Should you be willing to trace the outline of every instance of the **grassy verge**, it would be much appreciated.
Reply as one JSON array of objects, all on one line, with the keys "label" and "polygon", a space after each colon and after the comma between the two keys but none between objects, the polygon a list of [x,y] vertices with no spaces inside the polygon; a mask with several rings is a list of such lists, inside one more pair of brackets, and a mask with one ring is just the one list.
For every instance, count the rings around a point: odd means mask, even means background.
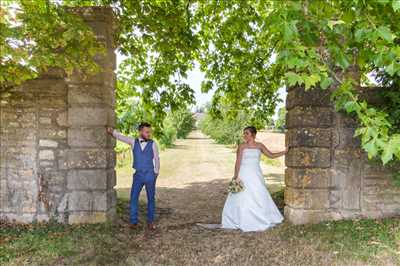
[{"label": "grassy verge", "polygon": [[[77,225],[66,225],[55,223],[40,223],[28,225],[14,225],[3,223],[0,226],[0,265],[43,265],[66,264],[70,265],[87,264],[104,265],[117,264],[119,259],[124,259],[124,249],[129,248],[130,244],[122,242],[118,237],[121,227],[118,223],[114,224],[107,223],[101,224]],[[126,201],[119,200],[117,208],[120,216],[123,215],[120,210],[125,209]]]},{"label": "grassy verge", "polygon": [[292,226],[285,225],[280,232],[282,238],[297,239],[304,239],[315,245],[316,249],[333,253],[337,260],[344,262],[349,261],[361,261],[369,265],[391,265],[400,263],[400,219],[392,218],[378,220],[370,219],[327,222],[314,225]]},{"label": "grassy verge", "polygon": [[[0,265],[20,265],[28,263],[34,265],[77,264],[114,265],[122,262],[127,258],[128,254],[132,255],[140,246],[130,239],[132,232],[127,235],[123,226],[119,223],[112,224],[81,225],[77,226],[56,224],[10,225],[4,223],[0,225]],[[361,261],[370,264],[399,264],[400,226],[400,219],[393,219],[371,220],[373,219],[362,220],[329,222],[311,225],[296,226],[285,224],[277,228],[276,232],[280,239],[291,242],[308,243],[313,249],[332,253],[336,260],[344,262],[355,261]],[[127,199],[119,199],[117,210],[121,220],[126,220],[127,214]],[[283,208],[283,193],[280,191],[273,194],[274,199],[279,207]]]}]

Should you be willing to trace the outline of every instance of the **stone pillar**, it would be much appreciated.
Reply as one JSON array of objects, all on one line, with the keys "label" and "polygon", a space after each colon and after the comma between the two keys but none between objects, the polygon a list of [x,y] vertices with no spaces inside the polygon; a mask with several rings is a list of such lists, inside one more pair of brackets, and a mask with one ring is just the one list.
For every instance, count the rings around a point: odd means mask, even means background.
[{"label": "stone pillar", "polygon": [[67,128],[66,121],[67,101],[66,97],[67,89],[63,71],[54,69],[37,79],[29,81],[22,85],[0,95],[0,219],[4,218],[21,222],[43,221],[56,216],[60,220],[58,205],[62,202],[65,192],[65,181],[66,175],[65,158],[67,147]]},{"label": "stone pillar", "polygon": [[285,181],[286,185],[285,192],[285,215],[291,222],[298,223],[304,223],[316,221],[321,217],[328,216],[330,179],[331,155],[332,132],[331,128],[333,124],[332,108],[329,102],[329,95],[323,91],[317,90],[307,92],[300,88],[292,88],[288,91],[287,102],[287,129],[286,140],[289,147],[289,151],[286,157],[286,166]]},{"label": "stone pillar", "polygon": [[[361,149],[359,140],[353,137],[357,122],[348,116],[335,112],[329,98],[329,92],[318,89],[306,91],[298,86],[288,90],[287,105],[287,129],[286,140],[290,149],[286,157],[285,190],[285,216],[292,223],[300,224],[349,218],[380,217],[395,215],[400,213],[400,190],[392,184],[391,170],[383,168],[380,164],[369,161]],[[368,95],[366,99],[372,99]]]},{"label": "stone pillar", "polygon": [[112,11],[108,8],[84,8],[72,10],[82,17],[93,29],[99,41],[105,44],[107,54],[95,58],[103,70],[92,78],[84,79],[77,74],[67,78],[62,70],[54,69],[34,80],[30,80],[6,93],[0,94],[0,219],[27,223],[35,221],[47,221],[51,219],[65,223],[81,223],[102,222],[113,217],[115,212],[116,195],[114,190],[115,182],[115,155],[113,149],[116,142],[106,134],[105,126],[114,126],[115,122],[114,108],[115,104],[115,77],[114,72],[116,61],[114,50],[113,33],[114,24]]},{"label": "stone pillar", "polygon": [[116,61],[113,30],[114,26],[113,15],[111,9],[103,8],[83,8],[72,10],[81,16],[93,30],[98,40],[106,46],[106,54],[96,57],[97,63],[102,67],[102,71],[94,76],[87,79],[80,76],[78,72],[68,78],[68,147],[67,162],[68,172],[67,176],[68,206],[69,213],[68,218],[68,223],[102,222],[112,217],[115,211],[116,196],[113,188],[115,184],[115,155],[114,151],[115,141],[106,134],[106,126],[115,126],[115,76],[114,72]]}]

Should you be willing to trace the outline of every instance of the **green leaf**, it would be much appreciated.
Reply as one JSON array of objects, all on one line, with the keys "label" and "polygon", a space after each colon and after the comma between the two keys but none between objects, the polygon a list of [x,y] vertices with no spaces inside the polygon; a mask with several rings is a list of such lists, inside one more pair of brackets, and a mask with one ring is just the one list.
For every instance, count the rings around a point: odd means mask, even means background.
[{"label": "green leaf", "polygon": [[370,159],[374,157],[378,154],[378,148],[375,142],[373,141],[369,141],[369,142],[363,145],[363,147],[368,154],[368,158]]},{"label": "green leaf", "polygon": [[320,76],[315,74],[311,74],[313,75],[303,77],[305,85],[305,88],[306,90],[310,88],[311,87],[315,86],[320,80]]},{"label": "green leaf", "polygon": [[393,76],[396,72],[395,66],[393,61],[390,65],[386,66],[386,67],[385,69],[387,73],[391,76]]},{"label": "green leaf", "polygon": [[333,80],[329,77],[325,77],[321,80],[320,84],[321,88],[325,90],[326,89],[333,83]]},{"label": "green leaf", "polygon": [[340,51],[337,56],[337,62],[339,66],[343,69],[347,69],[350,65],[349,61],[344,53]]},{"label": "green leaf", "polygon": [[297,29],[296,25],[297,21],[292,21],[286,22],[286,20],[283,26],[284,27],[283,32],[283,38],[285,42],[290,42],[292,39],[297,33]]},{"label": "green leaf", "polygon": [[287,79],[289,87],[290,86],[295,86],[296,84],[300,85],[304,83],[303,79],[302,78],[302,77],[297,74],[293,72],[289,72],[285,74],[285,75]]},{"label": "green leaf", "polygon": [[341,20],[331,20],[329,21],[328,22],[328,27],[332,30],[334,26],[340,24],[344,24],[345,22]]},{"label": "green leaf", "polygon": [[390,29],[386,26],[380,26],[377,30],[377,32],[379,36],[380,37],[385,40],[391,42],[393,39],[393,35]]},{"label": "green leaf", "polygon": [[395,134],[397,135],[393,135],[389,142],[387,142],[385,146],[381,157],[383,164],[385,164],[392,160],[394,155],[396,155],[396,157],[400,157],[400,134]]},{"label": "green leaf", "polygon": [[352,101],[348,101],[350,102],[345,103],[344,107],[347,113],[349,113],[359,110],[359,106],[357,102]]},{"label": "green leaf", "polygon": [[386,164],[393,159],[394,151],[394,149],[390,147],[385,148],[382,154],[381,159],[384,165]]},{"label": "green leaf", "polygon": [[392,7],[395,12],[396,12],[400,10],[400,0],[393,0],[392,3]]}]

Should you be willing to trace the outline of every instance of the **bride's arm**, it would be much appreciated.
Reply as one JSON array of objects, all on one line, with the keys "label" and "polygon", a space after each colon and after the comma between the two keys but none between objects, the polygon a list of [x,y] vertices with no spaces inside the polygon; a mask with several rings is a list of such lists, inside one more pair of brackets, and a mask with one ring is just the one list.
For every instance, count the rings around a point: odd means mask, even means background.
[{"label": "bride's arm", "polygon": [[234,179],[240,179],[239,174],[240,167],[242,156],[243,146],[241,145],[239,145],[237,149],[236,155],[235,170],[234,175]]},{"label": "bride's arm", "polygon": [[287,147],[284,151],[278,152],[271,152],[264,144],[260,143],[261,148],[261,152],[268,157],[274,159],[272,158],[276,158],[284,155],[287,153]]}]

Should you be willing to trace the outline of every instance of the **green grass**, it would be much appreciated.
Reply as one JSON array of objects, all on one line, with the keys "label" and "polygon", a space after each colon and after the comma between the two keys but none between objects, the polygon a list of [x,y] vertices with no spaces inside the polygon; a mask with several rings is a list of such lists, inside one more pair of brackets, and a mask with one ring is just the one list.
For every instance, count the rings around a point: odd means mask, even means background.
[{"label": "green grass", "polygon": [[[121,219],[118,223],[112,224],[108,223],[89,225],[63,225],[55,223],[26,225],[20,225],[0,224],[0,265],[20,265],[24,264],[41,265],[68,264],[113,265],[124,262],[129,255],[135,254],[135,249],[140,248],[135,241],[131,241],[132,231],[127,235],[122,225],[127,220],[128,200],[119,198],[117,208],[117,212]],[[400,219],[390,218],[378,220],[370,219],[363,220],[327,222],[311,225],[296,226],[288,224],[284,224],[276,229],[279,238],[290,242],[309,245],[314,249],[328,252],[334,255],[338,261],[348,262],[353,261],[362,261],[369,264],[400,264],[399,257],[400,233]],[[279,207],[283,208],[283,191],[273,192],[273,197]]]},{"label": "green grass", "polygon": [[333,252],[337,258],[344,261],[349,260],[359,260],[374,264],[374,260],[377,264],[382,256],[387,260],[393,261],[398,265],[400,262],[399,250],[400,240],[400,219],[392,218],[378,220],[372,219],[352,220],[348,220],[325,222],[313,225],[293,226],[286,226],[281,232],[282,237],[294,239],[305,239],[317,244],[317,249],[325,251]]},{"label": "green grass", "polygon": [[[86,264],[107,265],[116,263],[115,258],[124,258],[124,249],[130,246],[120,241],[117,236],[121,228],[118,224],[105,223],[101,224],[75,225],[66,225],[55,223],[39,223],[28,225],[14,225],[2,223],[0,226],[0,265],[6,265],[9,263],[15,265],[29,264],[38,265],[69,264]],[[119,200],[117,208],[120,216],[125,209],[126,201]]]}]

